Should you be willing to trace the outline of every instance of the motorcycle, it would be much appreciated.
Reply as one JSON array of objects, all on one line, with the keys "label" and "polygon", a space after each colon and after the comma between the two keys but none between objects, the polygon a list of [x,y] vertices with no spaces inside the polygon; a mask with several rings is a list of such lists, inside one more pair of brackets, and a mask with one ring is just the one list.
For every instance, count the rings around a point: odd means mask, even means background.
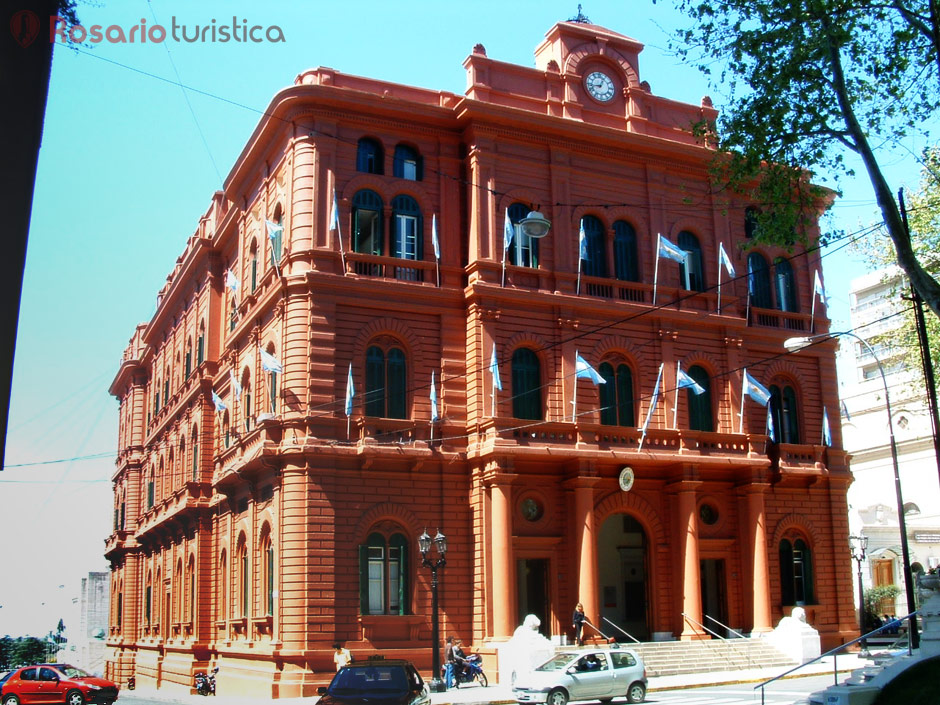
[{"label": "motorcycle", "polygon": [[482,657],[478,654],[471,654],[461,663],[455,664],[454,673],[454,681],[457,688],[462,684],[472,684],[475,680],[481,687],[487,687],[488,681],[482,667]]},{"label": "motorcycle", "polygon": [[216,694],[216,681],[215,674],[219,671],[219,667],[215,667],[208,674],[204,672],[197,672],[194,676],[194,687],[197,694],[205,696]]}]

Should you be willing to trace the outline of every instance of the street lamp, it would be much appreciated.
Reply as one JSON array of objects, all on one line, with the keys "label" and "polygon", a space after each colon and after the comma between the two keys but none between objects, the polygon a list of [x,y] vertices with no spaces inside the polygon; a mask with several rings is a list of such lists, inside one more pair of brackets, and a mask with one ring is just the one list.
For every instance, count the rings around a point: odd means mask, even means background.
[{"label": "street lamp", "polygon": [[428,558],[432,542],[431,538],[425,530],[418,538],[418,543],[423,565],[431,569],[432,613],[432,678],[430,684],[430,692],[445,692],[446,687],[440,678],[440,652],[438,618],[438,582],[437,573],[438,569],[446,565],[447,538],[439,531],[432,540],[439,558],[433,561]]},{"label": "street lamp", "polygon": [[[864,620],[865,610],[865,606],[862,577],[862,562],[865,560],[867,547],[869,539],[867,536],[857,535],[859,536],[849,536],[849,543],[852,555],[857,564],[857,571],[859,598],[859,617],[860,635],[866,634],[866,626]],[[867,654],[867,640],[863,638],[860,643],[861,650],[861,654]]]},{"label": "street lamp", "polygon": [[[507,210],[506,224],[512,228],[512,236],[517,239],[523,234],[529,238],[534,239],[541,239],[547,235],[551,227],[551,223],[540,211],[530,211],[527,216],[514,225],[510,223]],[[507,241],[504,246],[501,281],[501,286],[505,286],[506,258],[506,250],[510,246]]]},{"label": "street lamp", "polygon": [[859,341],[876,362],[883,384],[888,421],[889,441],[893,468],[902,554],[902,567],[905,583],[905,592],[910,616],[909,620],[910,644],[911,649],[919,647],[919,638],[915,608],[914,588],[911,571],[904,505],[900,481],[898,454],[895,438],[889,392],[883,365],[870,344],[864,339],[852,331],[843,331],[815,335],[789,338],[784,343],[784,347],[790,352],[799,351],[819,341],[840,336],[849,336]]}]

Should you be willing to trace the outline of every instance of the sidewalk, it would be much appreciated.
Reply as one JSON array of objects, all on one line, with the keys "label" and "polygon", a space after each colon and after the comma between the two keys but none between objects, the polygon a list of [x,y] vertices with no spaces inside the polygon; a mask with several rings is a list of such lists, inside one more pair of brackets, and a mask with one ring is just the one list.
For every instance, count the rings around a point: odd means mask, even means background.
[{"label": "sidewalk", "polygon": [[[778,676],[786,670],[778,668],[766,669],[750,669],[651,677],[648,684],[648,692],[663,690],[743,683],[757,684]],[[511,688],[507,685],[491,685],[485,688],[477,686],[466,686],[441,693],[431,693],[431,705],[475,705],[479,703],[503,704],[514,703]],[[122,690],[122,695],[133,695],[155,701],[188,705],[247,705],[268,701],[249,696],[226,696],[206,697],[184,693],[168,693],[164,691],[143,688],[132,691]],[[801,669],[787,678],[833,673],[836,667],[840,675],[839,680],[844,680],[846,674],[857,668],[867,665],[868,661],[861,659],[855,654],[844,654],[837,657],[828,657]],[[318,700],[316,696],[305,698],[283,698],[269,701],[273,705],[312,705]]]}]

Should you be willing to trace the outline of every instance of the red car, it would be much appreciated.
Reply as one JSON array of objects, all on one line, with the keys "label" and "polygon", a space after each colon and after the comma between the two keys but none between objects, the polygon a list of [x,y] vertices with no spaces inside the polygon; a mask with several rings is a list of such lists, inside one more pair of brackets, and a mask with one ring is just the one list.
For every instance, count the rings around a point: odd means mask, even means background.
[{"label": "red car", "polygon": [[71,665],[54,663],[22,667],[13,671],[4,682],[0,691],[2,705],[27,705],[53,703],[63,703],[67,705],[85,705],[85,703],[94,703],[98,705],[109,705],[118,699],[119,687],[111,681],[93,676]]}]

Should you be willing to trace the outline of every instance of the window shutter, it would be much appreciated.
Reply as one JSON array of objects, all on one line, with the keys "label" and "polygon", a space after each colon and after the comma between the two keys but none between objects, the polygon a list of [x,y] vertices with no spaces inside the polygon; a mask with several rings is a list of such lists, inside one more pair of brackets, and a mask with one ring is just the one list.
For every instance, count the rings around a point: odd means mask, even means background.
[{"label": "window shutter", "polygon": [[364,615],[369,614],[369,577],[368,554],[368,545],[359,545],[359,581],[360,603],[360,614]]}]

